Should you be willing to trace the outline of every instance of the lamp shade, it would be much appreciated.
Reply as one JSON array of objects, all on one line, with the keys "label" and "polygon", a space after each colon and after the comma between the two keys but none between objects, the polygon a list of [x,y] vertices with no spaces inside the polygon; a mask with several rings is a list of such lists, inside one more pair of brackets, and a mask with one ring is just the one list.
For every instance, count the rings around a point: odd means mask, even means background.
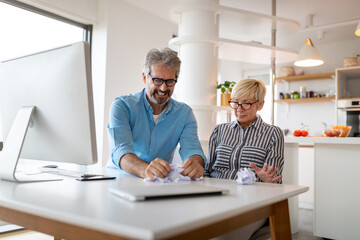
[{"label": "lamp shade", "polygon": [[356,35],[360,37],[360,21],[359,24],[358,24],[356,29],[355,34]]},{"label": "lamp shade", "polygon": [[300,51],[297,59],[294,63],[294,65],[301,67],[305,67],[318,66],[323,64],[324,62],[319,53],[312,42],[310,38],[309,37],[306,41],[305,45],[302,47]]}]

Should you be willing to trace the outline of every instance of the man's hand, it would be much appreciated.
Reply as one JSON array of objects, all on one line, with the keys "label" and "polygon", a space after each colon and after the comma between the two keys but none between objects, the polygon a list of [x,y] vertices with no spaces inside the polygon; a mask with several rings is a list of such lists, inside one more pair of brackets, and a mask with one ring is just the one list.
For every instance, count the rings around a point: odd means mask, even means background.
[{"label": "man's hand", "polygon": [[185,170],[182,173],[182,175],[187,176],[191,178],[198,178],[202,176],[203,176],[204,170],[204,161],[201,156],[197,155],[194,155],[190,157],[182,164],[182,166]]},{"label": "man's hand", "polygon": [[156,159],[150,162],[148,166],[145,170],[145,177],[148,177],[152,179],[153,180],[155,180],[155,176],[161,178],[165,178],[170,173],[171,169],[170,164],[164,160],[159,158],[156,158]]},{"label": "man's hand", "polygon": [[250,163],[250,165],[255,171],[258,177],[263,181],[269,183],[277,183],[282,177],[281,175],[274,178],[275,175],[278,169],[273,167],[273,166],[268,167],[267,163],[264,163],[263,167],[264,168],[260,169],[253,163]]}]

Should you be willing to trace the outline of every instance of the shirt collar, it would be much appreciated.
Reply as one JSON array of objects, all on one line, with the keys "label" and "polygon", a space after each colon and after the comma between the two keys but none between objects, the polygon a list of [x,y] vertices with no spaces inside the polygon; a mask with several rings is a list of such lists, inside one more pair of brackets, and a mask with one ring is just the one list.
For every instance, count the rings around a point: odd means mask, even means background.
[{"label": "shirt collar", "polygon": [[[257,115],[257,119],[248,127],[252,128],[256,128],[255,129],[260,127],[262,125],[263,121],[260,115],[257,114],[256,117]],[[240,127],[241,129],[241,127],[238,121],[236,120],[234,120],[234,121],[230,123],[232,128]]]}]

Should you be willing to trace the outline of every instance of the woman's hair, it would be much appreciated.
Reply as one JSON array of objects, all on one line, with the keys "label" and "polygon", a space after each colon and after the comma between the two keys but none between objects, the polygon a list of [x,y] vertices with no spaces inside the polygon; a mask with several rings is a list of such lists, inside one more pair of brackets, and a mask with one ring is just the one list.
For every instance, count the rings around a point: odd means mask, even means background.
[{"label": "woman's hair", "polygon": [[146,76],[150,74],[151,70],[151,66],[155,64],[161,63],[163,64],[170,69],[175,69],[176,71],[176,78],[179,76],[181,61],[178,57],[176,52],[168,48],[161,49],[161,50],[155,48],[150,50],[147,54],[145,59],[143,71]]},{"label": "woman's hair", "polygon": [[244,79],[239,81],[238,81],[233,88],[231,95],[231,98],[242,98],[247,97],[255,99],[259,101],[260,102],[264,100],[266,92],[266,87],[263,81],[254,79]]}]

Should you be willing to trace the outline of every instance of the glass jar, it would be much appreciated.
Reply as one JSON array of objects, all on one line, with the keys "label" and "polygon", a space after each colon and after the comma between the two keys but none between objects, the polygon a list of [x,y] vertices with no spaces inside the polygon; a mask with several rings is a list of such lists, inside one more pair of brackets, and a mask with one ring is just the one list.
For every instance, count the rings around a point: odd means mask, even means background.
[{"label": "glass jar", "polygon": [[299,99],[300,97],[299,93],[296,91],[292,91],[291,94],[291,98],[294,99]]},{"label": "glass jar", "polygon": [[300,88],[300,98],[306,98],[307,97],[306,94],[306,87],[302,86]]}]

